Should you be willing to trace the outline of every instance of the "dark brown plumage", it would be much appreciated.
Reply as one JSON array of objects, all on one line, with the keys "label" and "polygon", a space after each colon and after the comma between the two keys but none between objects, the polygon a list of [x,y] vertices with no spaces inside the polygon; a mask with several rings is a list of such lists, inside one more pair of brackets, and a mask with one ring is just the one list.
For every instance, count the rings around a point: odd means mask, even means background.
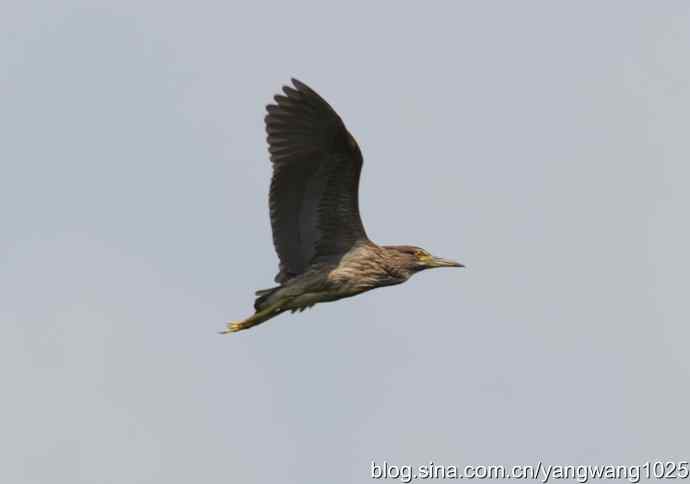
[{"label": "dark brown plumage", "polygon": [[356,241],[368,239],[360,217],[357,194],[362,163],[362,156],[358,146],[335,111],[315,92],[299,81],[292,80],[297,90],[287,86],[283,88],[285,95],[275,95],[276,105],[269,105],[265,120],[271,160],[274,168],[269,197],[274,243],[280,259],[280,271],[275,280],[280,283],[303,272],[314,257],[346,253]]},{"label": "dark brown plumage", "polygon": [[412,246],[378,246],[368,239],[360,216],[358,198],[359,181],[363,160],[359,147],[339,116],[324,99],[302,82],[292,79],[294,87],[283,86],[284,95],[275,95],[275,104],[267,105],[266,128],[273,173],[269,197],[270,213],[274,244],[280,260],[279,271],[275,278],[279,286],[257,292],[254,315],[240,322],[229,323],[225,333],[248,328],[288,310],[302,310],[317,303],[349,297],[374,288],[401,283],[420,270],[435,267],[463,267],[455,262],[433,257],[422,249]]}]

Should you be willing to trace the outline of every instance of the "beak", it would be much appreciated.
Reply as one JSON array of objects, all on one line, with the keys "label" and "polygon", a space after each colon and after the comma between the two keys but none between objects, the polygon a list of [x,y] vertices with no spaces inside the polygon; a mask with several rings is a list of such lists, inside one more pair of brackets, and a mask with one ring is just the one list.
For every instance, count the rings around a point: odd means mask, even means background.
[{"label": "beak", "polygon": [[437,257],[433,257],[428,263],[428,266],[432,268],[443,267],[457,267],[461,268],[466,266],[458,262],[451,260]]}]

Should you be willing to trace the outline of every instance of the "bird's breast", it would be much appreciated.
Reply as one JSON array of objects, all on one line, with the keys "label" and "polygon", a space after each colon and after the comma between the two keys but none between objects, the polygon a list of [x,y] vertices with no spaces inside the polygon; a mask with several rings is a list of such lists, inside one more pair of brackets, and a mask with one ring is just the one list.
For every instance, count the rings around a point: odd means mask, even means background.
[{"label": "bird's breast", "polygon": [[343,294],[356,294],[372,288],[380,286],[382,281],[387,275],[386,270],[374,261],[368,260],[343,261],[331,271],[328,278],[333,288]]}]

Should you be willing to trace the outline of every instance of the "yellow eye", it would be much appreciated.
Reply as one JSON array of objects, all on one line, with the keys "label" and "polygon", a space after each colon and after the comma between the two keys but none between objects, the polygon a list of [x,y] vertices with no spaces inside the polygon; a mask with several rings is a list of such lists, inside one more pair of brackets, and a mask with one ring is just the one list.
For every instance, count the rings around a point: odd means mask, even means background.
[{"label": "yellow eye", "polygon": [[416,258],[421,260],[422,259],[428,258],[430,255],[429,253],[423,250],[417,250],[415,253]]}]

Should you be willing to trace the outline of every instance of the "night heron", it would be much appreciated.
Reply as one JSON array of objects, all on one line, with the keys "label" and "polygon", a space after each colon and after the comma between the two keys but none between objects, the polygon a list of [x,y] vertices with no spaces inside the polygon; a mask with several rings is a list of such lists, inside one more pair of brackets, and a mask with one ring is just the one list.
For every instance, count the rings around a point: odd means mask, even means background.
[{"label": "night heron", "polygon": [[301,311],[318,303],[332,301],[356,295],[375,288],[403,283],[416,273],[425,269],[443,267],[463,267],[461,263],[437,257],[418,247],[406,245],[394,246],[379,246],[368,239],[360,216],[358,202],[358,186],[363,159],[357,143],[333,108],[311,88],[296,79],[292,79],[293,86],[283,86],[284,95],[274,96],[276,104],[268,105],[265,121],[273,173],[269,197],[270,214],[274,245],[280,260],[277,287],[256,291],[255,314],[242,321],[228,323],[225,333],[235,332],[257,325],[286,311]]}]

